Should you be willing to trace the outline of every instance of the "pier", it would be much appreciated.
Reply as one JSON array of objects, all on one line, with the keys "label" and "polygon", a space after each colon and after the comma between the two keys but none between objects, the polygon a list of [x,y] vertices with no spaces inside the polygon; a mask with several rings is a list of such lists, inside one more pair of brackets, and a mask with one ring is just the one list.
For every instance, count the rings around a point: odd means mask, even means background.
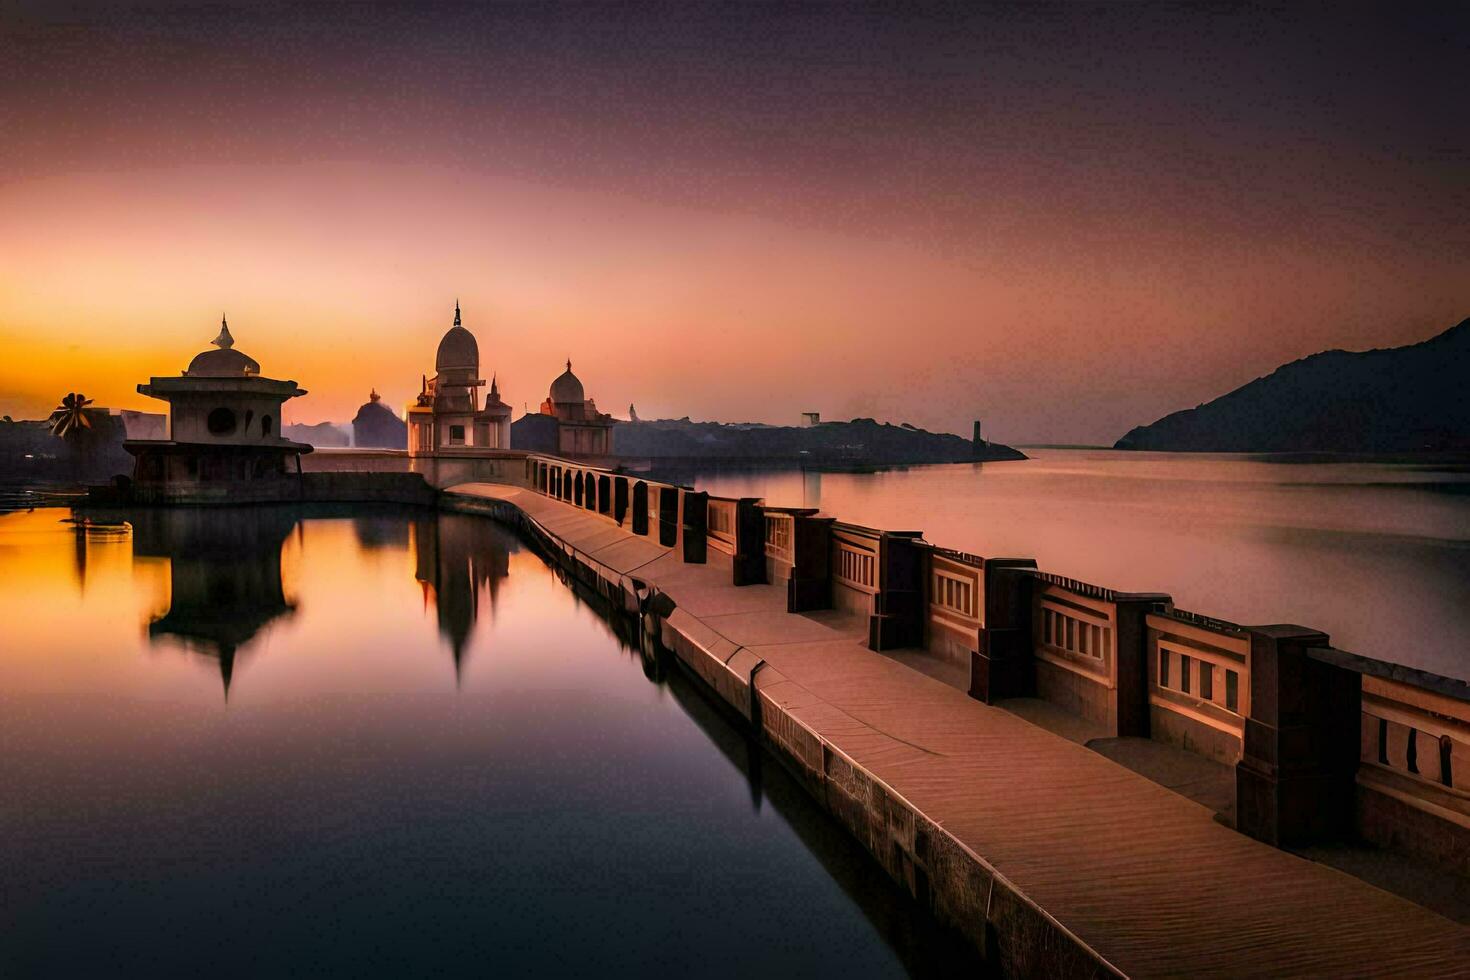
[{"label": "pier", "polygon": [[[984,560],[932,548],[915,532],[881,532],[747,500],[724,500],[550,457],[526,456],[520,472],[498,460],[495,481],[446,486],[440,507],[484,514],[517,527],[585,585],[631,615],[732,711],[909,893],[1008,975],[1453,975],[1470,964],[1470,930],[1407,900],[1273,845],[1329,840],[1343,825],[1422,829],[1433,847],[1464,842],[1453,808],[1466,773],[1460,740],[1442,711],[1464,711],[1463,702],[1380,665],[1351,664],[1317,632],[1298,628],[1247,629],[1172,609],[1165,595],[1125,595],[1042,574],[1024,560]],[[1113,733],[1143,732],[1166,743],[1180,741],[1236,770],[1236,828],[1211,810],[1004,706],[1005,697],[1029,692]],[[1290,685],[1351,676],[1355,684],[1348,746],[1323,745],[1323,734],[1346,719],[1290,693]],[[1133,650],[1194,674],[1191,699],[1166,697],[1168,677],[1129,660]],[[1069,666],[1069,653],[1099,661],[1096,684]],[[1410,744],[1417,748],[1404,772],[1426,786],[1420,791],[1393,771]],[[1313,766],[1292,758],[1305,737],[1323,759]]]}]

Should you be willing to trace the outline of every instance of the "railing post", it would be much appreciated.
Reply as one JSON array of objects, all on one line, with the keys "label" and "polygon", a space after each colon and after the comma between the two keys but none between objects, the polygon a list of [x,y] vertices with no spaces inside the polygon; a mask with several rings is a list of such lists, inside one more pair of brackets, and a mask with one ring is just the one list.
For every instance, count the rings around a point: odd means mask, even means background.
[{"label": "railing post", "polygon": [[971,655],[970,696],[989,704],[1005,698],[1035,696],[1035,680],[1031,641],[1031,586],[1036,562],[1031,559],[987,559],[984,565],[984,607],[979,639],[979,649]]},{"label": "railing post", "polygon": [[614,493],[613,518],[620,527],[624,524],[629,508],[629,488],[628,479],[623,476],[614,477]]},{"label": "railing post", "polygon": [[1236,821],[1238,830],[1279,847],[1344,837],[1353,826],[1362,711],[1361,676],[1353,671],[1309,657],[1310,648],[1328,646],[1328,635],[1299,625],[1250,627],[1250,714],[1245,720],[1243,755],[1236,767]]},{"label": "railing post", "polygon": [[1115,599],[1116,634],[1115,638],[1116,677],[1112,709],[1114,736],[1149,737],[1150,731],[1148,642],[1146,621],[1148,614],[1163,605],[1172,606],[1172,597],[1162,593],[1120,594]]},{"label": "railing post", "polygon": [[793,562],[791,577],[787,584],[789,613],[831,608],[831,529],[834,518],[805,514],[794,515],[792,540]]},{"label": "railing post", "polygon": [[682,540],[683,562],[688,563],[705,564],[707,559],[708,507],[708,494],[704,492],[686,491],[681,491],[682,499]]},{"label": "railing post", "polygon": [[736,552],[733,558],[733,584],[737,586],[766,583],[766,575],[764,514],[760,506],[760,498],[740,498],[736,504],[735,524]]},{"label": "railing post", "polygon": [[636,535],[647,535],[649,522],[649,506],[648,502],[649,488],[645,481],[639,480],[633,485],[632,500],[632,533]]},{"label": "railing post", "polygon": [[923,616],[922,553],[916,537],[885,534],[880,534],[877,560],[877,592],[874,597],[874,611],[869,621],[869,648],[876,651],[921,646],[923,638]]}]

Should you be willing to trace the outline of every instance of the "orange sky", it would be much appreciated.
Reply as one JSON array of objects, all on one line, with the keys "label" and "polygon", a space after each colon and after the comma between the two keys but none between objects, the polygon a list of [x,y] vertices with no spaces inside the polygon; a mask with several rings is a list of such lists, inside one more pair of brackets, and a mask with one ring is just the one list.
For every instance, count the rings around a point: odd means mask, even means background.
[{"label": "orange sky", "polygon": [[[1210,33],[1121,11],[1106,23],[1056,24],[1011,10],[961,25],[840,24],[804,15],[803,33],[780,35],[699,20],[643,50],[560,21],[550,41],[543,24],[398,22],[338,42],[334,24],[293,24],[286,47],[222,14],[205,25],[166,3],[146,36],[133,20],[69,24],[20,17],[0,39],[16,55],[0,73],[0,129],[15,136],[0,149],[0,413],[38,418],[72,389],[114,408],[161,408],[133,390],[151,374],[177,373],[213,337],[224,309],[240,348],[311,392],[288,407],[288,421],[348,420],[374,385],[397,411],[415,394],[457,297],[509,404],[535,408],[567,356],[604,412],[794,423],[802,410],[837,419],[865,415],[965,433],[977,416],[1000,441],[1111,442],[1132,426],[1211,398],[1295,358],[1326,348],[1388,346],[1425,339],[1470,314],[1470,198],[1438,112],[1440,48],[1393,50],[1413,26],[1353,24],[1326,38],[1301,23],[1254,41],[1257,25],[1221,17]],[[1345,75],[1335,62],[1372,43],[1382,60]],[[1200,46],[1143,45],[1148,31],[1176,32]],[[1075,29],[1094,42],[1088,58],[1065,42]]]}]

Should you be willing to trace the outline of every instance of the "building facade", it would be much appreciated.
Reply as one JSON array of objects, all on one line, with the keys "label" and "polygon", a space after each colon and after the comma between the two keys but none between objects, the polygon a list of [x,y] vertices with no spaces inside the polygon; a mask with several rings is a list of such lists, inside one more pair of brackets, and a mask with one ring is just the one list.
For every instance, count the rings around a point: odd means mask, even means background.
[{"label": "building facade", "polygon": [[180,376],[152,377],[148,383],[136,386],[140,393],[169,403],[166,431],[163,439],[128,439],[123,446],[135,459],[134,485],[144,496],[161,500],[234,501],[287,497],[297,487],[301,454],[311,452],[311,447],[281,436],[281,415],[284,402],[307,393],[293,381],[262,377],[259,363],[237,349],[224,319],[213,349],[198,354]]},{"label": "building facade", "polygon": [[615,423],[611,416],[599,412],[594,401],[586,396],[582,383],[572,371],[570,358],[566,363],[566,370],[551,383],[548,396],[540,406],[540,414],[556,420],[555,453],[572,456],[605,456],[613,453],[613,430]]},{"label": "building facade", "polygon": [[442,338],[437,351],[435,377],[423,379],[421,393],[408,411],[408,447],[410,455],[426,455],[467,450],[510,449],[510,408],[501,400],[496,379],[492,377],[489,392],[481,404],[478,389],[486,384],[479,376],[479,351],[476,339],[462,324],[460,307],[456,301],[454,323]]}]

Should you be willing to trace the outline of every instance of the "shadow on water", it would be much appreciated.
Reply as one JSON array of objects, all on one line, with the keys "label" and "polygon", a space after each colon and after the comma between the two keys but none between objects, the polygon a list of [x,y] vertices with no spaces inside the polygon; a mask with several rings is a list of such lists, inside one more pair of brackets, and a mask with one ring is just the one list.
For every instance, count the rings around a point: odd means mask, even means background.
[{"label": "shadow on water", "polygon": [[598,613],[624,651],[637,658],[645,678],[668,691],[684,713],[746,781],[754,811],[769,806],[777,813],[895,953],[911,977],[996,976],[963,938],[941,924],[893,882],[870,855],[814,801],[785,767],[761,747],[732,708],[710,696],[699,679],[630,617],[613,608],[532,544],[528,545],[584,603]]}]

